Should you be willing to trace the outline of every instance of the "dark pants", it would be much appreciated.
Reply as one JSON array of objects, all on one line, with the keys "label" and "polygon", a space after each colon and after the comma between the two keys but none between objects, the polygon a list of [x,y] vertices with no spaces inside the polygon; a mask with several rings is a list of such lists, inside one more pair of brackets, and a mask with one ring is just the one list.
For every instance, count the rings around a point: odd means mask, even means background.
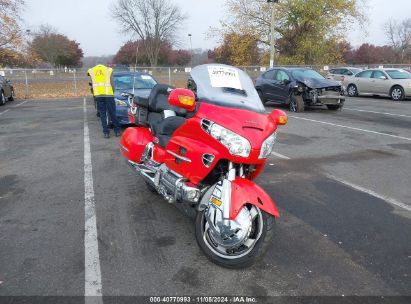
[{"label": "dark pants", "polygon": [[104,134],[109,134],[109,127],[107,123],[107,114],[108,114],[114,127],[114,132],[116,133],[120,132],[120,129],[118,121],[116,115],[116,108],[115,104],[114,97],[102,97],[96,96],[98,97],[95,97],[97,105],[97,108],[99,112]]}]

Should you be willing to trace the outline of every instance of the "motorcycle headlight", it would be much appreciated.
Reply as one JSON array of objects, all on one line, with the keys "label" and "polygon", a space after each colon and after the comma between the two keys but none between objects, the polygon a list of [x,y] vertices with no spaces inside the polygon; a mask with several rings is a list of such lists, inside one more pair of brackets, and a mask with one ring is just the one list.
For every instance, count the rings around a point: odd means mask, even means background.
[{"label": "motorcycle headlight", "polygon": [[217,124],[207,120],[207,128],[203,127],[204,130],[226,147],[232,155],[244,157],[248,157],[251,151],[251,146],[248,140],[241,136]]},{"label": "motorcycle headlight", "polygon": [[126,101],[124,100],[122,100],[115,98],[115,102],[116,106],[126,106],[128,105]]},{"label": "motorcycle headlight", "polygon": [[267,158],[271,153],[273,149],[276,140],[277,134],[277,132],[275,132],[269,136],[263,143],[261,149],[260,156],[259,154],[259,159]]}]

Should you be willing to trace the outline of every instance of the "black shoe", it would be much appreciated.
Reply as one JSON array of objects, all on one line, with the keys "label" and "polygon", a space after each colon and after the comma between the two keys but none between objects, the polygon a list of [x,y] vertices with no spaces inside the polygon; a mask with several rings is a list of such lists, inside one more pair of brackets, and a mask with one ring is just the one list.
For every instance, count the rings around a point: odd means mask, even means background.
[{"label": "black shoe", "polygon": [[115,136],[118,137],[122,134],[119,132],[115,132]]},{"label": "black shoe", "polygon": [[109,133],[104,133],[104,138],[109,138],[110,137]]}]

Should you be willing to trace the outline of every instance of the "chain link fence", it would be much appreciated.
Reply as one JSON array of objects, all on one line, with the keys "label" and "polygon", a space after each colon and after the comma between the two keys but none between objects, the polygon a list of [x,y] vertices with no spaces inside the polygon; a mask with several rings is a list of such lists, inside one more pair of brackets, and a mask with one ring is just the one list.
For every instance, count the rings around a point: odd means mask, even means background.
[{"label": "chain link fence", "polygon": [[[11,80],[14,86],[17,98],[23,99],[32,98],[51,98],[74,97],[87,96],[91,94],[89,84],[90,80],[87,74],[87,69],[64,69],[60,70],[52,69],[0,69],[0,74]],[[187,67],[133,67],[128,70],[147,73],[153,76],[159,83],[167,83],[177,87],[186,87],[191,68]],[[243,70],[254,80],[262,73],[269,68],[261,66],[238,66]],[[411,69],[411,65],[385,64],[373,64],[371,65],[359,65],[355,66],[363,69],[370,68],[398,68]],[[283,67],[307,67],[313,69],[326,76],[327,70],[341,66],[323,65],[310,65],[300,66],[296,65]]]}]

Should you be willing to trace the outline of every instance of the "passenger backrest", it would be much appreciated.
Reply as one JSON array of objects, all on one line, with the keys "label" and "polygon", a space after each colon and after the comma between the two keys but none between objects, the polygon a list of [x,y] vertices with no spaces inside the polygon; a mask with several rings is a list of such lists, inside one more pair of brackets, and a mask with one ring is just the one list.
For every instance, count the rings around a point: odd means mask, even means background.
[{"label": "passenger backrest", "polygon": [[161,113],[165,110],[170,110],[175,111],[177,115],[182,116],[183,116],[187,113],[185,109],[174,107],[169,104],[168,99],[170,92],[175,88],[166,84],[157,84],[152,90],[150,95],[149,98],[149,111],[152,112]]}]

